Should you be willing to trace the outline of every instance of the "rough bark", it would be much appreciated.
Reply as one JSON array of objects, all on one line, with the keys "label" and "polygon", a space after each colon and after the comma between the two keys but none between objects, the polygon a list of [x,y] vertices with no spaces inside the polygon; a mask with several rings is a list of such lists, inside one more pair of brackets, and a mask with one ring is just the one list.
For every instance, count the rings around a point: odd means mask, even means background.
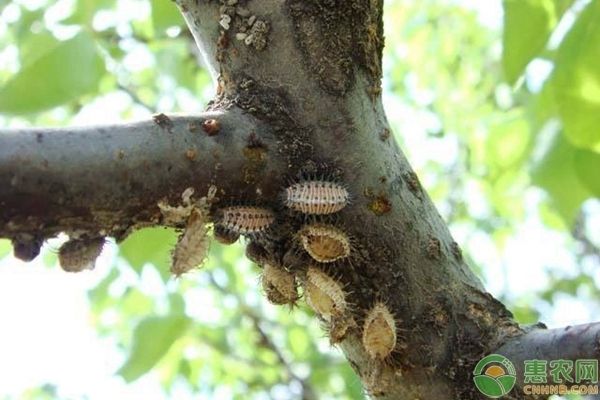
[{"label": "rough bark", "polygon": [[[261,157],[263,151],[254,141],[258,131],[262,137],[271,137],[270,128],[233,106],[226,111],[214,111],[191,116],[168,116],[161,114],[154,116],[152,120],[126,124],[60,129],[37,128],[12,130],[0,129],[0,194],[0,236],[12,238],[15,242],[23,244],[52,237],[61,232],[111,236],[121,239],[134,228],[164,223],[157,202],[180,203],[183,191],[188,187],[194,187],[197,193],[206,193],[209,186],[218,182],[220,189],[218,195],[223,201],[240,197],[260,201],[259,197],[273,198],[282,184],[278,172],[282,167],[275,159],[267,165]],[[206,126],[213,121],[217,121],[218,128]],[[259,180],[258,169],[262,174]]]},{"label": "rough bark", "polygon": [[[313,261],[298,248],[297,234],[308,218],[283,208],[279,194],[286,182],[313,175],[343,182],[352,195],[352,203],[335,216],[320,219],[342,229],[351,238],[351,257],[331,264],[318,266],[343,284],[353,323],[339,344],[370,395],[379,399],[479,399],[470,374],[479,358],[498,349],[518,359],[517,353],[526,343],[551,342],[556,332],[541,330],[525,334],[502,304],[489,295],[464,262],[459,248],[392,137],[380,99],[381,57],[383,45],[382,0],[311,1],[299,0],[241,1],[231,8],[217,1],[178,0],[178,4],[218,84],[217,97],[209,105],[209,113],[191,117],[173,117],[131,125],[50,132],[43,130],[3,133],[0,137],[0,236],[12,237],[18,243],[47,238],[61,231],[81,231],[123,238],[132,228],[161,223],[157,202],[164,198],[175,201],[188,186],[203,194],[211,184],[219,189],[219,199],[213,208],[234,204],[257,204],[274,209],[278,218],[275,227],[249,245],[248,255],[259,262],[281,265],[301,278]],[[384,302],[394,316],[398,339],[393,353],[382,361],[371,359],[362,343],[362,328],[368,312],[377,301]],[[189,128],[208,118],[218,119],[222,125],[220,133],[212,137]],[[579,336],[587,345],[586,358],[599,357],[596,336]],[[235,37],[237,33],[256,35],[247,43]],[[248,19],[252,16],[262,24],[252,32]],[[249,15],[240,15],[239,6],[248,10]],[[198,151],[192,160],[188,149]],[[513,390],[514,399],[523,397]]]}]

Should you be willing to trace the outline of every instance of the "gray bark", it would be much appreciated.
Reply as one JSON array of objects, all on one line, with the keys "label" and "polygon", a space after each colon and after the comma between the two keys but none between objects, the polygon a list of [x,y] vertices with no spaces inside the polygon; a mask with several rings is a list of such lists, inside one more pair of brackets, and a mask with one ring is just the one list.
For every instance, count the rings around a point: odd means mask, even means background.
[{"label": "gray bark", "polygon": [[[544,329],[534,329],[527,333],[509,340],[495,352],[509,358],[514,365],[517,373],[517,384],[522,387],[524,378],[524,361],[529,360],[559,360],[598,359],[600,354],[600,323],[593,323],[548,330]],[[552,382],[550,376],[550,368],[548,368],[548,382]]]},{"label": "gray bark", "polygon": [[[148,122],[125,126],[47,132],[43,130],[0,134],[0,204],[2,208],[0,235],[23,241],[49,237],[61,231],[79,230],[124,237],[132,227],[160,224],[157,202],[163,198],[176,199],[187,186],[203,192],[213,183],[221,193],[215,207],[232,204],[259,204],[276,210],[278,227],[252,242],[247,254],[256,261],[281,264],[301,277],[312,260],[297,250],[296,233],[307,219],[282,207],[279,194],[285,183],[304,174],[343,181],[353,196],[352,203],[335,217],[323,218],[350,235],[352,248],[349,259],[323,267],[344,284],[355,322],[340,345],[370,395],[379,399],[479,399],[470,374],[479,358],[500,348],[512,357],[530,340],[502,304],[489,295],[465,263],[458,246],[392,137],[380,98],[382,35],[382,0],[311,1],[291,0],[270,0],[239,2],[262,24],[248,44],[236,38],[237,33],[250,34],[247,19],[216,1],[178,0],[178,4],[218,84],[217,96],[209,106],[210,113],[192,117],[171,117],[172,124],[167,127]],[[361,341],[364,316],[376,301],[383,301],[394,315],[398,336],[395,353],[380,363],[369,358]],[[213,137],[190,132],[189,123],[210,117],[220,119],[223,132]],[[589,341],[587,358],[599,357],[597,346]],[[191,146],[199,151],[196,160],[184,156]],[[539,330],[535,339],[554,337],[555,333]],[[220,25],[221,14],[232,14],[229,22]],[[598,339],[583,335],[580,340]],[[523,396],[513,391],[514,399]]]},{"label": "gray bark", "polygon": [[[257,131],[264,137],[270,136],[268,127],[233,106],[226,111],[214,111],[191,116],[173,116],[157,115],[151,120],[126,124],[60,129],[37,128],[12,130],[0,129],[0,226],[0,236],[13,238],[29,234],[42,239],[52,237],[61,232],[84,232],[121,238],[133,228],[161,223],[157,202],[164,199],[174,203],[181,202],[181,194],[188,187],[194,187],[198,193],[206,193],[208,185],[219,182],[221,199],[243,196],[256,199],[256,189],[261,190],[264,196],[273,197],[281,183],[275,173],[282,168],[275,159],[262,171],[270,178],[266,184],[252,175],[257,161],[247,157],[238,157],[248,146],[252,146]],[[219,122],[220,128],[212,137],[203,129],[203,122],[212,119]],[[248,180],[252,181],[254,189],[251,194],[243,192]]]}]

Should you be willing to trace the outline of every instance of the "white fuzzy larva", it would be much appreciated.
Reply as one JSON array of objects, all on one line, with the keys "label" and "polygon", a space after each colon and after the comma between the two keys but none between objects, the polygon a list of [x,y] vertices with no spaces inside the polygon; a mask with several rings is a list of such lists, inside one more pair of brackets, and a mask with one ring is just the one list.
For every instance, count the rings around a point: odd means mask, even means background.
[{"label": "white fuzzy larva", "polygon": [[372,359],[383,360],[393,351],[396,346],[397,337],[395,319],[383,302],[377,302],[371,309],[366,316],[363,328],[362,342],[366,351]]},{"label": "white fuzzy larva", "polygon": [[306,225],[300,230],[299,235],[302,246],[314,260],[323,263],[329,263],[349,256],[351,251],[350,242],[347,235],[342,231],[330,225],[320,224],[315,223]]},{"label": "white fuzzy larva", "polygon": [[268,263],[263,266],[262,285],[268,300],[272,303],[277,305],[288,304],[294,304],[298,297],[295,278],[294,274],[288,272],[281,267],[278,267]]},{"label": "white fuzzy larva", "polygon": [[180,236],[173,252],[172,262],[170,270],[175,276],[179,276],[201,265],[208,254],[209,244],[208,230],[206,225],[205,216],[200,210],[194,209],[191,213],[184,231]]},{"label": "white fuzzy larva", "polygon": [[314,181],[307,181],[296,183],[285,189],[285,205],[294,210],[307,214],[323,215],[337,212],[344,208],[349,202],[349,194],[346,188],[340,184],[326,181],[316,180]]},{"label": "white fuzzy larva", "polygon": [[86,269],[92,269],[95,267],[95,263],[103,248],[106,239],[102,237],[96,237],[94,238],[87,238],[71,239],[62,245],[59,250],[58,255],[59,264],[64,271],[71,272],[80,272]]},{"label": "white fuzzy larva", "polygon": [[345,313],[347,307],[345,298],[345,294],[340,284],[334,279],[316,267],[310,266],[307,271],[306,277],[305,288],[306,301],[314,310],[326,320],[330,321],[333,315]]}]

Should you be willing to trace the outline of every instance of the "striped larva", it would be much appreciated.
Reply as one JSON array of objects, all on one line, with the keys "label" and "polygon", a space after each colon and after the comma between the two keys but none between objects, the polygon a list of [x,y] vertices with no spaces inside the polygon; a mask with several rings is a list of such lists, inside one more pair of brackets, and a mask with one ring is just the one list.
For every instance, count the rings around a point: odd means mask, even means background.
[{"label": "striped larva", "polygon": [[349,256],[350,252],[350,242],[347,235],[342,231],[330,225],[314,223],[306,225],[298,232],[303,247],[313,259],[319,262],[326,263],[332,262]]},{"label": "striped larva", "polygon": [[105,237],[94,237],[92,238],[85,238],[71,239],[63,244],[60,248],[58,254],[59,263],[62,269],[67,272],[80,272],[86,269],[92,269],[95,267],[95,263],[103,248],[105,241]]},{"label": "striped larva", "polygon": [[305,287],[305,294],[307,303],[326,321],[329,323],[329,334],[331,344],[335,344],[340,342],[344,339],[349,328],[356,326],[355,322],[348,310],[348,304],[346,300],[346,294],[340,284],[334,279],[316,267],[310,266],[306,274]]},{"label": "striped larva", "polygon": [[264,208],[249,206],[231,206],[220,210],[220,217],[217,225],[238,234],[255,234],[263,232],[273,223],[275,218],[274,214],[271,210]]},{"label": "striped larva", "polygon": [[305,289],[306,301],[321,317],[327,321],[331,320],[332,315],[345,313],[347,306],[344,291],[339,283],[334,279],[316,267],[310,266],[307,271],[306,276]]},{"label": "striped larva", "polygon": [[286,188],[284,193],[286,206],[294,210],[307,214],[314,214],[318,215],[335,213],[344,208],[349,203],[349,194],[346,188],[338,183],[319,180],[310,180],[296,183]]},{"label": "striped larva", "polygon": [[209,245],[208,230],[206,224],[206,215],[202,210],[194,208],[188,219],[186,227],[184,231],[180,236],[176,245],[173,251],[172,262],[170,269],[171,273],[178,277],[181,275],[202,264],[208,253]]},{"label": "striped larva", "polygon": [[393,351],[396,346],[397,336],[395,320],[386,305],[381,302],[377,302],[368,312],[364,322],[362,340],[363,345],[367,353],[372,359],[382,361]]},{"label": "striped larva", "polygon": [[262,286],[268,300],[272,303],[277,305],[288,304],[294,304],[298,297],[298,295],[295,278],[294,274],[288,272],[281,267],[275,266],[269,263],[266,263],[263,268],[262,281]]}]

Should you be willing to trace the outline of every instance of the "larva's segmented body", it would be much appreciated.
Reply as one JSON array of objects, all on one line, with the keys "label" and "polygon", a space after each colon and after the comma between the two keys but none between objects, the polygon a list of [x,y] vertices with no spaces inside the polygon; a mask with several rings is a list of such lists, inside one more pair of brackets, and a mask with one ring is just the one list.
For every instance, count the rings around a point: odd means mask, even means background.
[{"label": "larva's segmented body", "polygon": [[268,300],[272,303],[277,305],[288,304],[293,304],[298,298],[298,293],[296,287],[295,275],[283,269],[283,267],[277,266],[268,263],[263,266],[262,285]]},{"label": "larva's segmented body", "polygon": [[340,284],[334,279],[316,267],[310,266],[307,271],[306,277],[305,288],[306,301],[313,309],[327,321],[330,321],[333,316],[345,313],[347,308],[347,304],[345,298],[345,294]]},{"label": "larva's segmented body", "polygon": [[318,180],[307,181],[296,183],[285,189],[285,205],[294,210],[307,214],[321,215],[334,213],[339,211],[345,207],[349,201],[349,194],[346,188],[338,183]]},{"label": "larva's segmented body", "polygon": [[323,263],[329,263],[349,256],[351,250],[349,238],[344,232],[330,225],[314,223],[304,226],[299,233],[300,240],[303,247],[314,260]]},{"label": "larva's segmented body", "polygon": [[263,232],[275,221],[275,215],[271,210],[264,208],[248,206],[234,206],[230,207],[227,207],[220,210],[221,218],[217,224],[233,232],[240,234],[254,234]]},{"label": "larva's segmented body", "polygon": [[349,309],[350,308],[346,300],[346,293],[341,284],[332,277],[314,266],[309,266],[304,284],[306,301],[321,318],[327,322],[328,326],[330,341],[332,345],[342,342],[345,338],[349,329],[357,325]]},{"label": "larva's segmented body", "polygon": [[393,351],[396,346],[396,342],[397,338],[395,321],[393,316],[385,305],[378,301],[368,313],[365,319],[364,323],[362,341],[365,349],[371,358],[378,360],[383,360]]},{"label": "larva's segmented body", "polygon": [[206,219],[206,212],[198,209],[193,209],[187,223],[185,230],[179,238],[172,255],[172,263],[170,269],[171,273],[178,277],[187,272],[201,265],[207,256],[209,248],[209,240],[207,232]]},{"label": "larva's segmented body", "polygon": [[59,263],[63,270],[67,272],[80,272],[86,269],[93,269],[96,261],[102,250],[105,242],[105,237],[96,237],[94,238],[87,238],[71,239],[62,245],[59,250],[58,257]]}]

